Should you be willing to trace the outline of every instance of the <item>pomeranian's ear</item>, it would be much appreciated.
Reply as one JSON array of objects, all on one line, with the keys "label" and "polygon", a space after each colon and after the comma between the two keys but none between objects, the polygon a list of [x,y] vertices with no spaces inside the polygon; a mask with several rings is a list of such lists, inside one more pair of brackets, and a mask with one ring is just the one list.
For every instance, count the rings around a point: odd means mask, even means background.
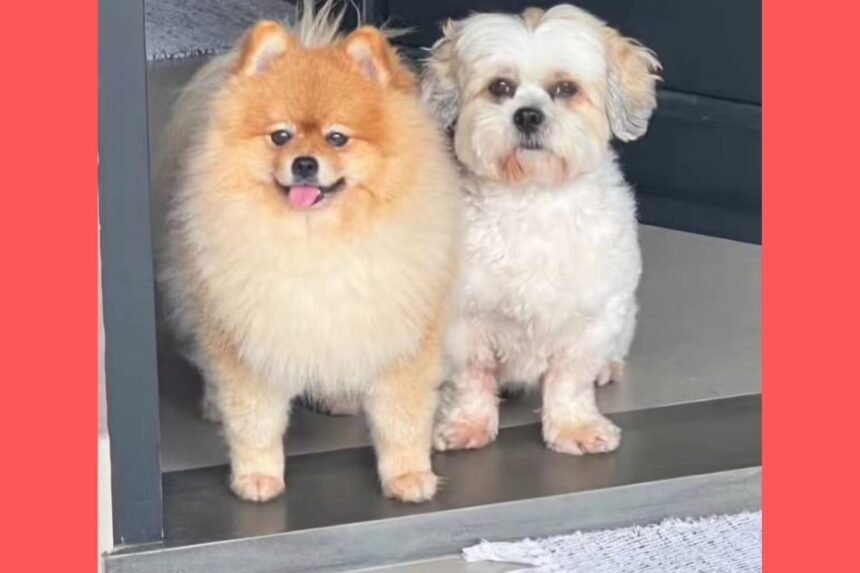
[{"label": "pomeranian's ear", "polygon": [[606,33],[609,60],[608,77],[607,110],[611,128],[616,137],[624,141],[634,140],[645,134],[651,116],[656,106],[656,83],[660,78],[658,73],[661,69],[661,64],[653,52],[634,40],[623,37],[615,30],[607,28]]},{"label": "pomeranian's ear", "polygon": [[238,73],[247,76],[253,76],[266,70],[274,61],[283,56],[286,51],[297,41],[286,32],[284,28],[277,22],[264,20],[256,24],[247,34],[242,43],[236,69]]},{"label": "pomeranian's ear", "polygon": [[403,66],[398,55],[386,38],[383,32],[376,28],[369,26],[363,26],[351,33],[346,39],[344,44],[346,52],[363,74],[373,81],[383,85],[407,91],[412,91],[416,89],[416,83],[413,74]]},{"label": "pomeranian's ear", "polygon": [[434,44],[430,51],[430,57],[426,60],[422,77],[422,98],[432,112],[445,129],[452,128],[459,114],[460,96],[456,73],[456,65],[455,46],[459,32],[459,23],[449,19],[443,26],[443,37]]}]

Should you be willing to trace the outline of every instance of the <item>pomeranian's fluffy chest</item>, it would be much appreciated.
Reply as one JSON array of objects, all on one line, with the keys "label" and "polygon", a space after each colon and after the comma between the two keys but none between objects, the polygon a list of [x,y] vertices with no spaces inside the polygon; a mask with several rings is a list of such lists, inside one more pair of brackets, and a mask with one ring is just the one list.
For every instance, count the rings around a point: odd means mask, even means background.
[{"label": "pomeranian's fluffy chest", "polygon": [[641,270],[633,196],[614,164],[609,161],[603,171],[589,175],[558,189],[501,189],[483,188],[474,180],[466,199],[466,240],[461,312],[468,319],[477,320],[495,332],[506,331],[517,340],[528,339],[528,344],[547,351],[596,318],[614,297],[630,295],[635,290]]},{"label": "pomeranian's fluffy chest", "polygon": [[189,231],[197,252],[188,262],[204,287],[205,310],[237,344],[240,357],[270,381],[322,395],[363,392],[382,369],[415,352],[432,317],[438,312],[438,292],[451,275],[452,237],[428,223],[423,228],[412,221],[389,221],[362,235],[327,241],[316,238],[310,222],[304,235],[282,233],[276,222],[250,210],[246,213],[236,208],[213,219],[197,218]]}]

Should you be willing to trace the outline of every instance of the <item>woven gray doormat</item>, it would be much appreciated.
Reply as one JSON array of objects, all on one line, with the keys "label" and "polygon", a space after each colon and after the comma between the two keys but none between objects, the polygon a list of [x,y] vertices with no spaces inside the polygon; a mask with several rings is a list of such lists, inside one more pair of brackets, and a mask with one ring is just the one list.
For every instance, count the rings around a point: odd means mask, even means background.
[{"label": "woven gray doormat", "polygon": [[516,563],[531,566],[517,571],[537,573],[759,573],[762,567],[761,556],[761,511],[734,515],[715,516],[696,520],[669,519],[658,524],[600,531],[583,532],[541,539],[527,539],[515,542],[482,542],[463,551],[463,558],[468,562],[485,561]]}]

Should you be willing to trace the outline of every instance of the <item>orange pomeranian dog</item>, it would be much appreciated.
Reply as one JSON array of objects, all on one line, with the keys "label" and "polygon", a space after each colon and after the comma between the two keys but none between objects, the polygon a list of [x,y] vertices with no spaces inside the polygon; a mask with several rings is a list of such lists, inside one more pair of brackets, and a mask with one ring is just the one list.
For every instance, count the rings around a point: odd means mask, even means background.
[{"label": "orange pomeranian dog", "polygon": [[167,160],[174,165],[176,182],[170,190],[167,239],[158,271],[173,325],[205,379],[204,415],[221,421],[230,456],[232,489],[242,499],[265,502],[285,490],[283,441],[292,400],[300,394],[324,401],[360,401],[369,421],[384,494],[407,503],[432,499],[438,485],[430,461],[432,423],[440,374],[440,347],[459,256],[459,209],[455,168],[450,162],[443,137],[420,103],[415,79],[379,30],[365,26],[344,37],[337,32],[340,20],[327,5],[314,16],[308,8],[292,31],[271,20],[258,23],[231,52],[205,65],[180,96],[168,134]]}]

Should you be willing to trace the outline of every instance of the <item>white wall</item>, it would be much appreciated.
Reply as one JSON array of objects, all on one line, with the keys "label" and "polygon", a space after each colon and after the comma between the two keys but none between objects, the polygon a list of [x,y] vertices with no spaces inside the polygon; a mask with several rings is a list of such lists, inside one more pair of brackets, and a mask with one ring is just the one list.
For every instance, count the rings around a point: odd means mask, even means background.
[{"label": "white wall", "polygon": [[113,545],[111,499],[111,484],[109,444],[106,411],[105,384],[104,349],[104,332],[102,306],[100,246],[99,242],[98,271],[98,394],[98,569],[100,573],[103,569],[102,554],[111,550]]}]

